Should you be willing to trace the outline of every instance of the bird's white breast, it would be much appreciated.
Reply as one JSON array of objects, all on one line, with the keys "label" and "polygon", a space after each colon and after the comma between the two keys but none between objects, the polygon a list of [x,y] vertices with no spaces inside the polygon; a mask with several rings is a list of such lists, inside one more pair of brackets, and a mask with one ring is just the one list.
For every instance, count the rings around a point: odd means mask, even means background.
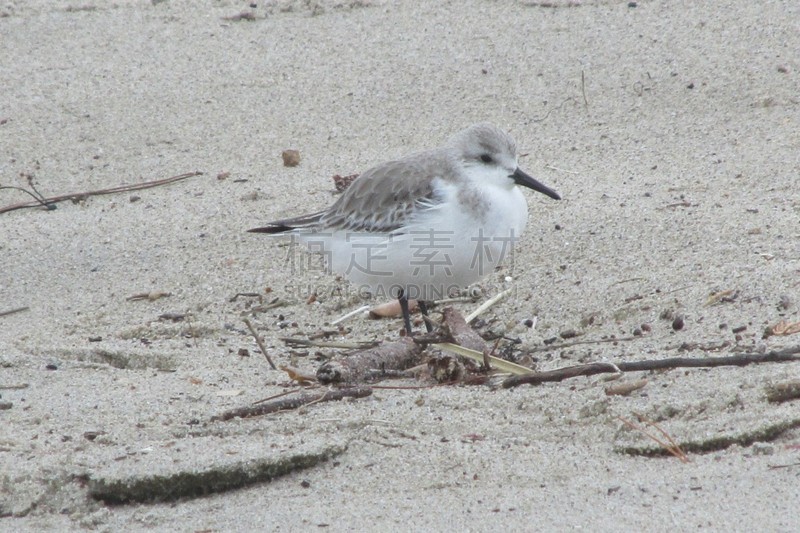
[{"label": "bird's white breast", "polygon": [[305,238],[311,249],[323,250],[331,270],[348,278],[357,290],[369,292],[380,297],[395,297],[400,287],[410,299],[434,300],[448,297],[452,292],[476,282],[494,271],[495,267],[508,257],[524,229],[527,219],[527,204],[521,191],[516,187],[500,187],[492,184],[480,187],[467,183],[457,184],[438,179],[434,183],[435,197],[440,200],[435,206],[418,211],[403,228],[389,235],[339,230],[328,235],[317,234],[318,241],[315,247],[313,234]]}]

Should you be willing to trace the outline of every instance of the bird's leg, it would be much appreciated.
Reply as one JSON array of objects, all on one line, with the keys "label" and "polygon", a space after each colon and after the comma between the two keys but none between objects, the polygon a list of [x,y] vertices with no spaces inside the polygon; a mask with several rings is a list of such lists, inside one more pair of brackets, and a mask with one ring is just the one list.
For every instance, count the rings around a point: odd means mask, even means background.
[{"label": "bird's leg", "polygon": [[405,328],[408,336],[412,336],[412,331],[410,318],[409,305],[408,300],[403,290],[404,289],[399,289],[398,295],[398,299],[401,309]]},{"label": "bird's leg", "polygon": [[419,308],[423,316],[423,318],[427,332],[430,333],[434,330],[430,319],[428,313],[428,307],[427,302],[419,299],[418,304]]}]

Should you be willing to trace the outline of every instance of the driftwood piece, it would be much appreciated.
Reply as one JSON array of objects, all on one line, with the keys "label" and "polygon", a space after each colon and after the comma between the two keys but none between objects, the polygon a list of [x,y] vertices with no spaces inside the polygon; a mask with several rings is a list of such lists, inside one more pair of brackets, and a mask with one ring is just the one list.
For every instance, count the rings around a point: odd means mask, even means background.
[{"label": "driftwood piece", "polygon": [[372,389],[368,387],[352,387],[346,388],[329,390],[313,393],[303,394],[271,401],[256,405],[247,406],[229,410],[212,417],[211,421],[226,421],[236,417],[243,418],[253,417],[288,410],[296,409],[305,405],[327,401],[335,401],[347,398],[362,398],[372,394]]},{"label": "driftwood piece", "polygon": [[800,399],[800,380],[793,380],[780,383],[772,384],[766,387],[766,396],[768,402],[775,403],[780,403],[792,400]]},{"label": "driftwood piece", "polygon": [[[482,338],[469,326],[463,316],[451,306],[443,308],[443,321],[436,335],[446,337],[450,343],[483,354],[485,365],[488,354],[486,344]],[[435,380],[441,383],[458,382],[463,380],[467,372],[466,362],[471,366],[473,370],[477,370],[480,363],[471,359],[463,358],[452,355],[444,355],[430,359],[428,363],[428,371]],[[434,346],[443,346],[439,344]]]},{"label": "driftwood piece", "polygon": [[618,383],[605,387],[604,391],[607,396],[626,396],[640,389],[644,388],[647,384],[649,380],[643,379],[633,381]]},{"label": "driftwood piece", "polygon": [[420,363],[423,348],[415,343],[409,338],[404,338],[399,341],[360,351],[347,357],[324,363],[317,371],[317,378],[322,384],[335,383],[351,383],[360,381],[370,372],[376,370],[404,370]]},{"label": "driftwood piece", "polygon": [[706,368],[722,366],[746,366],[752,364],[773,362],[789,362],[800,361],[800,346],[777,351],[773,351],[762,354],[753,353],[722,357],[698,358],[670,358],[659,360],[653,360],[613,363],[594,363],[582,365],[577,365],[549,371],[529,373],[525,375],[513,376],[505,380],[502,385],[505,389],[525,384],[535,385],[550,381],[560,381],[573,377],[593,375],[603,373],[611,373],[681,368]]},{"label": "driftwood piece", "polygon": [[443,325],[451,338],[451,342],[466,348],[480,352],[485,353],[487,348],[486,343],[480,335],[468,325],[464,317],[456,310],[452,307],[448,306],[443,309]]}]

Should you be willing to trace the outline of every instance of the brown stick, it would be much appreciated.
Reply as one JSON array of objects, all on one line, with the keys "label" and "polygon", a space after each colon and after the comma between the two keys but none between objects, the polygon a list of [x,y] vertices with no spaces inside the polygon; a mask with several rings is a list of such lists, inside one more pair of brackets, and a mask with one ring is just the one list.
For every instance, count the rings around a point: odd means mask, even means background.
[{"label": "brown stick", "polygon": [[253,417],[282,411],[295,409],[309,404],[327,401],[335,401],[350,397],[355,398],[362,398],[372,394],[372,389],[368,387],[353,387],[349,388],[328,390],[311,394],[304,394],[294,397],[281,399],[255,405],[242,407],[226,411],[221,414],[212,417],[210,421],[226,421],[236,417],[243,418]]},{"label": "brown stick", "polygon": [[252,335],[253,335],[260,350],[273,370],[277,370],[277,368],[270,356],[269,356],[263,343],[257,332],[251,322],[246,318],[244,318],[244,321]]},{"label": "brown stick", "polygon": [[103,195],[140,190],[160,186],[204,174],[202,172],[196,171],[167,178],[139,183],[131,185],[124,185],[110,188],[78,193],[73,193],[46,198],[39,200],[24,202],[13,204],[0,208],[0,214],[19,209],[40,206],[44,206],[68,200],[79,200],[91,196]]},{"label": "brown stick", "polygon": [[722,366],[746,366],[750,364],[800,361],[800,346],[779,351],[773,351],[762,354],[743,354],[725,357],[697,358],[671,358],[659,360],[651,360],[631,362],[609,363],[594,363],[583,365],[578,365],[565,368],[510,377],[503,382],[502,387],[509,388],[525,384],[537,385],[544,382],[559,381],[573,377],[593,375],[603,373],[610,373],[682,368],[706,368]]},{"label": "brown stick", "polygon": [[16,308],[6,311],[0,312],[0,317],[8,316],[14,314],[21,312],[26,311],[30,309],[27,305],[22,307]]}]

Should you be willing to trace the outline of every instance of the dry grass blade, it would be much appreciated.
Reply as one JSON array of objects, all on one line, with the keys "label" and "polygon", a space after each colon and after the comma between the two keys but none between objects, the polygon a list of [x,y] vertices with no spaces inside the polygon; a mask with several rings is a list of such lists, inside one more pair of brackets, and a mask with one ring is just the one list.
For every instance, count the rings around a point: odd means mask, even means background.
[{"label": "dry grass blade", "polygon": [[[452,343],[439,343],[432,345],[439,348],[473,360],[482,365],[485,360],[484,353],[469,349],[463,347]],[[509,361],[492,356],[487,356],[492,367],[504,372],[510,373],[516,375],[530,374],[532,371],[531,369],[514,363]]]},{"label": "dry grass blade", "polygon": [[639,432],[654,441],[665,449],[669,453],[685,463],[690,462],[686,455],[670,435],[653,422],[648,420],[643,417],[639,416],[640,420],[652,427],[654,427],[668,440],[665,441],[650,433],[644,428],[618,415],[618,419],[628,427]]}]

